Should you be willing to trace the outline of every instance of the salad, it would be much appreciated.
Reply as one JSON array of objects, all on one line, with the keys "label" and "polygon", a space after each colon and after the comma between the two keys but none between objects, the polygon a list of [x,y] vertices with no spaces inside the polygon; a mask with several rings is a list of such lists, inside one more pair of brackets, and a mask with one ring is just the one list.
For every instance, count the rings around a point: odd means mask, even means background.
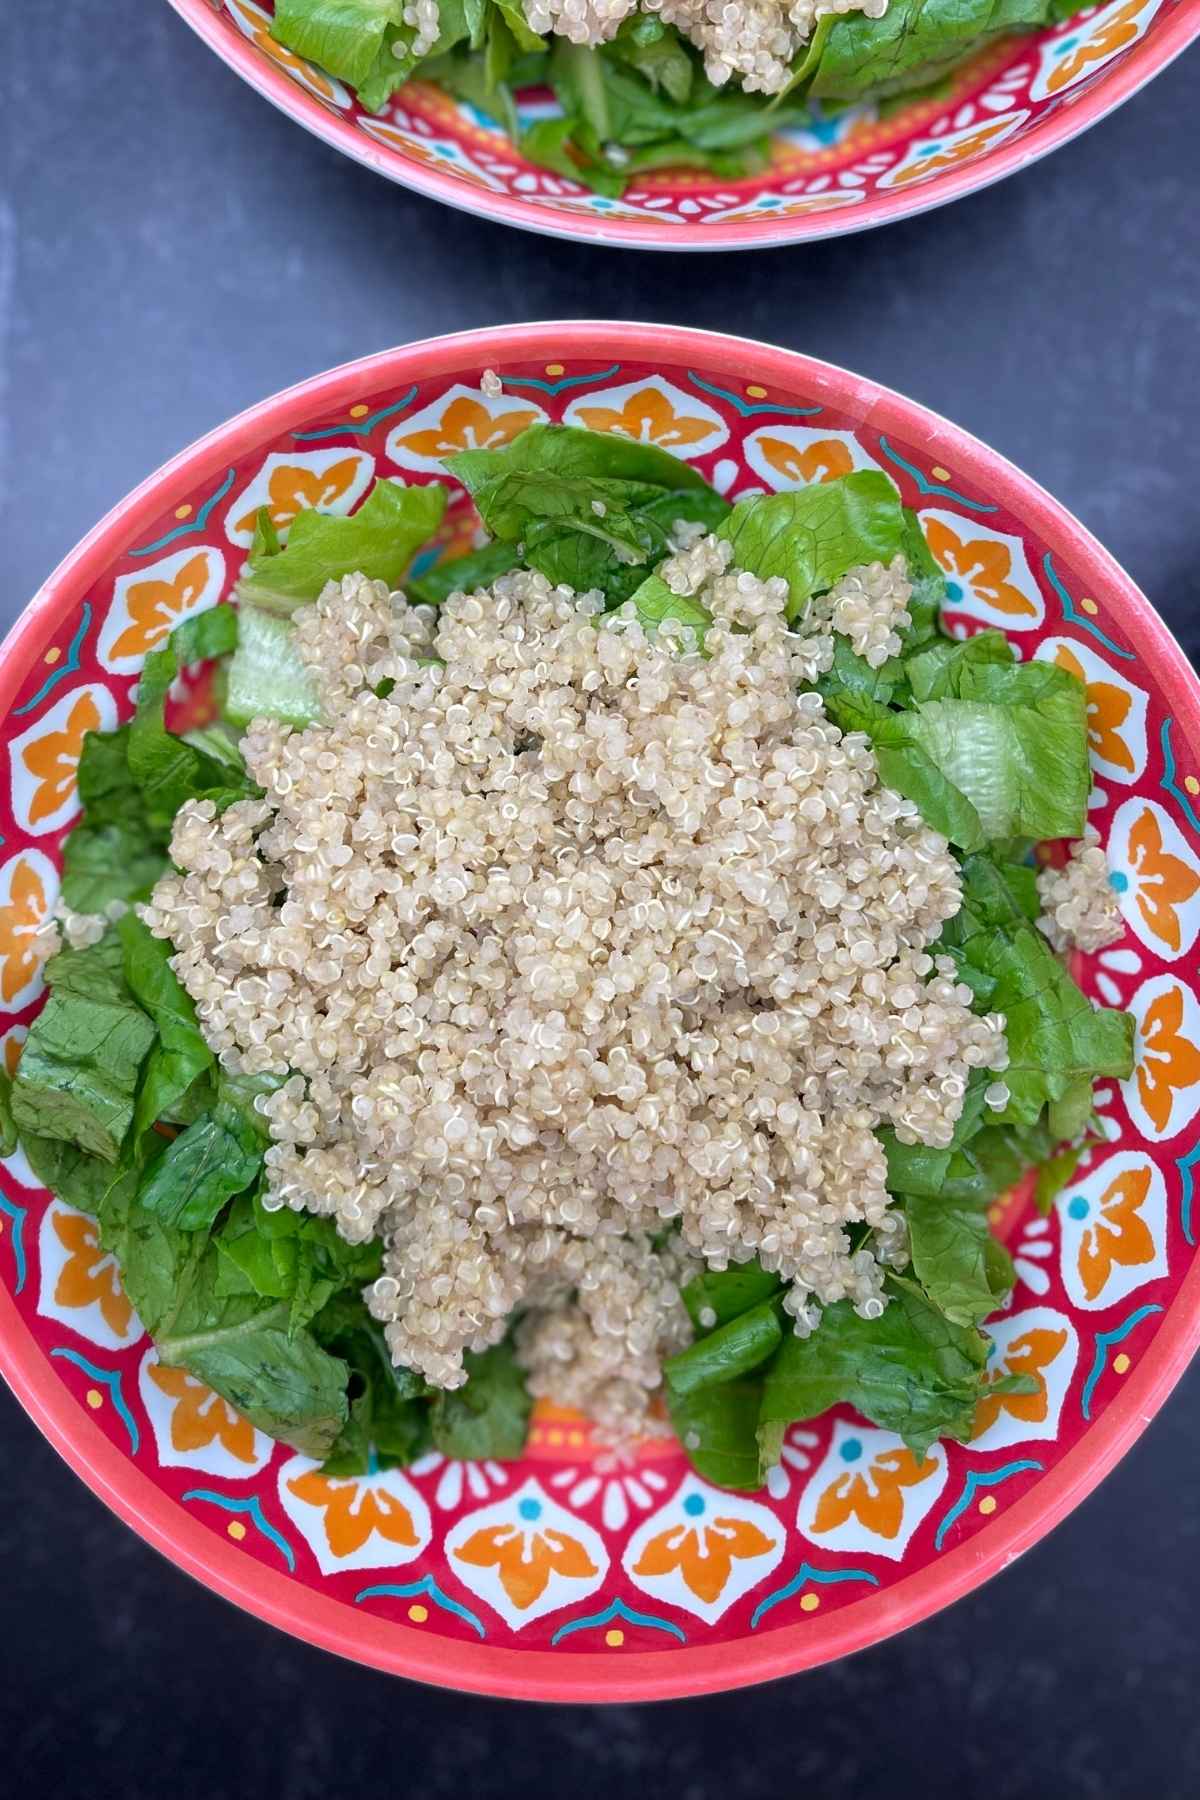
[{"label": "salad", "polygon": [[[1046,1208],[1094,1137],[1093,1082],[1130,1075],[1133,1021],[1086,998],[1062,953],[1112,942],[1121,924],[1088,816],[1086,689],[1058,665],[1020,662],[1000,632],[943,633],[944,580],[914,515],[880,471],[729,503],[686,462],[622,436],[535,424],[505,446],[446,459],[483,523],[467,556],[436,552],[451,486],[379,480],[349,517],[300,512],[284,540],[264,508],[232,603],[189,616],[146,661],[131,722],[87,737],[78,769],[82,816],[67,838],[47,998],[0,1093],[0,1150],[20,1145],[44,1185],[91,1216],[163,1364],[188,1370],[263,1430],[343,1475],[423,1455],[516,1458],[537,1396],[584,1409],[611,1440],[673,1429],[697,1470],[727,1487],[760,1486],[790,1425],[845,1402],[923,1455],[937,1438],[969,1439],[984,1395],[1027,1390],[1028,1376],[990,1376],[982,1323],[1010,1294],[1013,1265],[987,1227],[990,1204],[1027,1175]],[[179,729],[178,680],[208,694],[207,722]]]},{"label": "salad", "polygon": [[[1071,17],[1075,0],[679,0],[370,0],[276,0],[271,32],[279,42],[354,88],[366,110],[378,113],[409,78],[434,83],[500,123],[527,160],[614,197],[639,175],[668,166],[706,170],[725,182],[752,175],[767,165],[769,135],[867,100],[889,105],[897,96],[936,90],[961,63],[992,40]],[[553,116],[522,114],[515,96],[526,88],[551,88],[560,110]]]}]

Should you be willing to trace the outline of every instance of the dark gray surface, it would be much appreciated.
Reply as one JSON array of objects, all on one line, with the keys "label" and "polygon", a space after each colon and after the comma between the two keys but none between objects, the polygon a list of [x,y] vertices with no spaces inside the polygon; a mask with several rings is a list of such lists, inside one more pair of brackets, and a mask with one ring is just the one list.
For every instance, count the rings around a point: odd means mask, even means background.
[{"label": "dark gray surface", "polygon": [[[0,493],[6,625],[58,558],[139,479],[196,435],[273,390],[340,360],[435,331],[541,317],[633,316],[738,331],[828,357],[912,394],[1001,449],[1077,512],[1141,582],[1193,652],[1197,651],[1197,322],[1200,264],[1194,195],[1200,143],[1194,52],[1109,121],[1022,177],[913,223],[807,250],[699,259],[578,248],[489,226],[394,189],[308,138],[233,78],[158,0],[78,0],[38,7],[0,1],[0,399]],[[649,1709],[541,1711],[422,1692],[291,1643],[188,1582],[118,1524],[62,1466],[6,1394],[0,1398],[0,1625],[4,1633],[0,1791],[22,1796],[306,1800],[374,1790],[436,1800],[657,1790],[675,1800],[953,1794],[967,1800],[1193,1795],[1200,1784],[1195,1642],[1200,1586],[1200,1371],[1192,1372],[1133,1454],[1077,1514],[1004,1577],[919,1629],[848,1663],[751,1694]]]}]

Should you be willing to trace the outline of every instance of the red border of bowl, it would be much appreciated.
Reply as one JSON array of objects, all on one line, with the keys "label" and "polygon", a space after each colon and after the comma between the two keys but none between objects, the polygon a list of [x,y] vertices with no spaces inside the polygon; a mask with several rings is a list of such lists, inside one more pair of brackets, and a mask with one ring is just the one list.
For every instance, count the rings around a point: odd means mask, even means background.
[{"label": "red border of bowl", "polygon": [[1061,108],[1027,137],[1004,144],[979,161],[947,172],[929,187],[875,194],[848,217],[817,213],[794,217],[782,226],[743,220],[692,231],[654,222],[564,214],[560,221],[537,215],[527,202],[506,193],[484,193],[434,168],[411,163],[385,146],[374,143],[348,119],[334,115],[266,58],[206,0],[168,0],[172,7],[227,65],[270,102],[317,137],[390,180],[457,209],[541,235],[608,246],[686,251],[712,251],[774,247],[850,234],[935,209],[1026,168],[1107,116],[1177,57],[1200,33],[1200,5],[1181,6],[1129,51],[1097,85],[1071,106]]},{"label": "red border of bowl", "polygon": [[[977,1537],[890,1589],[837,1613],[734,1643],[621,1656],[501,1649],[438,1638],[348,1607],[248,1558],[185,1511],[106,1438],[51,1368],[4,1289],[0,1289],[0,1370],[40,1429],[72,1468],[123,1520],[185,1571],[253,1614],[306,1641],[378,1669],[453,1689],[503,1697],[574,1702],[675,1698],[728,1690],[801,1671],[872,1645],[960,1598],[1033,1545],[1077,1505],[1125,1453],[1172,1390],[1200,1343],[1200,1261],[1197,1256],[1155,1338],[1153,1355],[1136,1368],[1084,1438],[1032,1490]],[[550,342],[558,355],[702,364],[739,383],[749,372],[777,390],[798,387],[945,462],[1037,533],[1050,551],[1137,627],[1140,658],[1165,693],[1194,754],[1200,757],[1200,683],[1179,646],[1133,581],[1074,517],[1000,455],[930,411],[874,383],[812,358],[745,339],[657,325],[570,321],[499,327],[432,338],[346,364],[292,387],[235,417],[160,468],[114,509],[55,570],[0,646],[0,719],[8,713],[33,658],[114,557],[152,521],[267,436],[279,436],[317,416],[336,416],[370,388],[395,387],[469,367],[540,358]]]}]

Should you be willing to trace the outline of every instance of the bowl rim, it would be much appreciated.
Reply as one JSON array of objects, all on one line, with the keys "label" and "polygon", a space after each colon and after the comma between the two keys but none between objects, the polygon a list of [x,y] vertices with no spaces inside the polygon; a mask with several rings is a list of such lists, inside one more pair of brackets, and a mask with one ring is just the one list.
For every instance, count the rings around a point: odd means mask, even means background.
[{"label": "bowl rim", "polygon": [[262,96],[318,138],[395,183],[464,212],[544,236],[611,247],[703,252],[780,247],[848,235],[936,209],[1029,167],[1106,117],[1176,58],[1200,33],[1200,7],[1180,5],[1081,97],[1039,125],[1032,142],[1020,137],[1004,143],[979,160],[945,172],[927,191],[917,186],[872,195],[861,208],[794,216],[773,229],[769,222],[741,219],[696,233],[650,220],[610,218],[583,213],[543,216],[516,195],[481,191],[432,166],[408,162],[306,93],[233,27],[219,0],[169,0],[169,4],[221,59]]},{"label": "bowl rim", "polygon": [[[730,1690],[802,1671],[875,1644],[960,1598],[1037,1542],[1090,1492],[1130,1447],[1171,1392],[1200,1342],[1200,1255],[1189,1270],[1155,1337],[1155,1354],[1137,1365],[1087,1434],[1040,1482],[977,1537],[900,1583],[840,1612],[731,1643],[611,1656],[498,1648],[436,1637],[348,1606],[250,1558],[191,1515],[105,1436],[78,1404],[24,1324],[6,1287],[0,1289],[0,1370],[29,1414],[64,1460],[127,1525],[186,1572],[252,1614],[305,1641],[377,1669],[460,1691],[510,1698],[581,1702],[677,1698]],[[1165,693],[1192,752],[1200,756],[1200,683],[1174,637],[1130,577],[1075,517],[1001,455],[929,409],[881,385],[807,355],[729,335],[653,324],[572,320],[484,328],[430,338],[347,362],[277,393],[201,437],[136,487],[60,562],[0,645],[0,718],[6,717],[31,664],[77,600],[143,527],[261,441],[353,404],[363,393],[504,361],[541,360],[550,341],[562,356],[697,362],[735,382],[753,375],[780,388],[799,385],[874,429],[914,442],[987,491],[1078,573],[1091,590],[1113,596],[1139,629],[1141,661]]]}]

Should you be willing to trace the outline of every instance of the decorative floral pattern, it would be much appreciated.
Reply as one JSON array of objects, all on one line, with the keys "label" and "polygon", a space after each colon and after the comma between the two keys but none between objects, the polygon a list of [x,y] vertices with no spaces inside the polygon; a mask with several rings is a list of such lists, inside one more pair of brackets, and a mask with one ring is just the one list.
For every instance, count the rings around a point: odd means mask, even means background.
[{"label": "decorative floral pattern", "polygon": [[783,1555],[785,1535],[775,1514],[756,1501],[712,1487],[689,1472],[670,1500],[635,1531],[626,1548],[622,1565],[635,1584],[658,1601],[680,1606],[711,1624],[774,1570]]},{"label": "decorative floral pattern", "polygon": [[659,376],[642,381],[599,390],[571,402],[564,413],[564,423],[595,431],[610,432],[639,442],[650,443],[686,459],[714,450],[725,441],[729,433],[719,413],[694,393],[686,394]]},{"label": "decorative floral pattern", "polygon": [[[224,1544],[392,1631],[563,1657],[631,1650],[671,1655],[789,1629],[820,1635],[826,1616],[902,1594],[909,1576],[988,1530],[988,1522],[1081,1446],[1136,1362],[1148,1359],[1193,1255],[1192,1160],[1200,1100],[1200,1013],[1194,968],[1200,933],[1200,751],[1151,679],[1139,639],[1053,546],[933,453],[838,410],[820,385],[787,392],[704,367],[558,359],[548,343],[542,359],[498,366],[506,387],[497,399],[480,392],[480,368],[356,389],[345,411],[294,417],[291,429],[208,468],[81,588],[74,611],[31,658],[5,732],[11,781],[0,797],[0,1047],[9,1071],[40,997],[36,935],[56,897],[62,837],[76,815],[75,764],[85,722],[128,719],[140,660],[179,617],[229,596],[257,505],[268,505],[284,531],[302,508],[356,505],[373,471],[420,481],[441,476],[443,456],[475,442],[506,442],[532,418],[581,421],[585,408],[615,428],[684,453],[726,495],[819,479],[844,466],[885,468],[930,528],[962,629],[998,624],[1021,650],[1079,671],[1087,684],[1100,828],[1129,935],[1085,964],[1085,985],[1136,1018],[1138,1068],[1129,1083],[1102,1083],[1096,1096],[1107,1142],[1088,1155],[1046,1219],[1015,1204],[1001,1215],[1020,1279],[1011,1310],[992,1322],[992,1368],[1032,1375],[1033,1394],[985,1396],[971,1445],[943,1445],[918,1460],[894,1436],[839,1413],[792,1428],[761,1494],[728,1494],[690,1474],[680,1450],[660,1439],[621,1455],[595,1442],[582,1419],[539,1406],[526,1458],[516,1464],[423,1458],[411,1469],[334,1479],[265,1437],[186,1374],[159,1365],[86,1216],[46,1197],[20,1151],[0,1164],[0,1279],[51,1370],[95,1428]],[[460,551],[474,541],[474,515],[456,505],[442,535]]]},{"label": "decorative floral pattern", "polygon": [[1056,1201],[1061,1235],[1061,1268],[1064,1287],[1072,1304],[1088,1310],[1104,1309],[1167,1273],[1167,1216],[1166,1187],[1162,1172],[1141,1152],[1122,1152],[1094,1166],[1085,1176],[1072,1182]]},{"label": "decorative floral pattern", "polygon": [[1191,951],[1200,932],[1200,861],[1167,811],[1155,801],[1134,798],[1120,808],[1113,819],[1109,843],[1110,877],[1117,892],[1123,915],[1141,942],[1162,959],[1174,962]]},{"label": "decorative floral pattern", "polygon": [[494,396],[456,384],[437,399],[394,428],[387,438],[387,454],[396,463],[408,469],[441,475],[444,458],[467,450],[500,448],[545,415],[541,408],[505,394]]},{"label": "decorative floral pattern", "polygon": [[1027,631],[1041,624],[1045,614],[1045,601],[1031,572],[1021,539],[973,520],[966,524],[960,515],[930,508],[921,512],[922,525],[931,551],[948,578],[948,610],[965,614],[991,626],[1012,631]]},{"label": "decorative floral pattern", "polygon": [[100,1247],[95,1220],[55,1199],[42,1214],[39,1232],[39,1259],[42,1278],[37,1310],[45,1317],[59,1321],[90,1342],[110,1351],[137,1342],[144,1335],[140,1321],[123,1291],[115,1258]]},{"label": "decorative floral pattern", "polygon": [[801,1497],[796,1523],[801,1533],[814,1544],[835,1551],[857,1554],[868,1552],[899,1562],[913,1537],[936,1502],[948,1477],[945,1448],[936,1444],[920,1462],[895,1434],[838,1418],[835,1422],[828,1450]]},{"label": "decorative floral pattern", "polygon": [[746,440],[745,453],[750,466],[771,489],[784,490],[835,479],[856,469],[872,469],[881,466],[865,449],[853,433],[780,424],[753,431]]},{"label": "decorative floral pattern", "polygon": [[1131,1079],[1122,1084],[1127,1107],[1135,1124],[1152,1143],[1176,1136],[1200,1111],[1200,1005],[1193,990],[1174,977],[1159,977],[1144,984],[1129,1004],[1136,1022],[1135,1067]]},{"label": "decorative floral pattern", "polygon": [[349,1570],[402,1566],[413,1561],[429,1543],[431,1535],[429,1508],[412,1482],[397,1469],[354,1477],[325,1477],[311,1460],[298,1455],[284,1465],[278,1472],[278,1496],[285,1512],[307,1542],[323,1574]]},{"label": "decorative floral pattern", "polygon": [[181,1467],[231,1479],[249,1478],[267,1465],[273,1452],[272,1441],[212,1390],[182,1369],[164,1366],[152,1348],[144,1355],[138,1370],[138,1390],[153,1430],[158,1459],[164,1467]]},{"label": "decorative floral pattern", "polygon": [[1023,109],[1001,117],[974,123],[960,130],[940,133],[936,137],[920,139],[910,147],[905,156],[878,181],[881,188],[893,188],[929,181],[942,172],[985,157],[998,145],[1014,135],[1029,118],[1029,113]]},{"label": "decorative floral pattern", "polygon": [[207,547],[181,549],[149,566],[119,578],[98,640],[98,653],[103,667],[126,675],[140,670],[147,654],[164,643],[171,630],[185,619],[214,606],[222,593],[226,567],[220,551]]},{"label": "decorative floral pattern", "polygon": [[1030,91],[1035,101],[1052,99],[1092,77],[1106,64],[1127,52],[1148,29],[1159,10],[1163,0],[1114,0],[1113,4],[1102,7],[1083,23],[1075,20],[1045,41],[1041,54],[1039,69]]},{"label": "decorative floral pattern", "polygon": [[244,549],[252,543],[259,509],[266,507],[280,540],[284,542],[298,513],[307,510],[336,514],[348,514],[368,489],[374,472],[374,459],[360,451],[337,448],[305,452],[293,451],[268,456],[255,476],[232,503],[225,528],[229,541]]},{"label": "decorative floral pattern", "polygon": [[41,990],[41,965],[36,946],[37,933],[46,921],[57,898],[59,882],[58,871],[48,858],[36,850],[26,850],[10,858],[0,869],[0,1004],[15,1011],[32,1001]]},{"label": "decorative floral pattern", "polygon": [[515,1630],[549,1613],[588,1597],[602,1585],[610,1561],[601,1536],[554,1501],[532,1477],[503,1499],[461,1518],[445,1537],[445,1549],[452,1571]]},{"label": "decorative floral pattern", "polygon": [[12,809],[18,824],[32,836],[43,836],[65,826],[79,810],[76,775],[84,737],[90,731],[111,729],[116,723],[116,706],[112,695],[105,686],[95,683],[65,692],[42,716],[10,742]]},{"label": "decorative floral pattern", "polygon": [[1098,777],[1126,785],[1136,780],[1145,768],[1147,756],[1146,720],[1149,695],[1088,645],[1066,637],[1048,637],[1040,643],[1035,653],[1036,659],[1055,662],[1086,683],[1088,698],[1088,720],[1091,763]]},{"label": "decorative floral pattern", "polygon": [[970,1448],[976,1452],[993,1451],[1031,1440],[1053,1440],[1057,1435],[1063,1403],[1078,1357],[1078,1334],[1067,1316],[1047,1307],[1036,1307],[995,1320],[984,1328],[994,1343],[987,1370],[992,1382],[1012,1373],[1031,1377],[1038,1385],[1030,1394],[996,1394],[985,1397],[977,1409],[975,1433]]}]

